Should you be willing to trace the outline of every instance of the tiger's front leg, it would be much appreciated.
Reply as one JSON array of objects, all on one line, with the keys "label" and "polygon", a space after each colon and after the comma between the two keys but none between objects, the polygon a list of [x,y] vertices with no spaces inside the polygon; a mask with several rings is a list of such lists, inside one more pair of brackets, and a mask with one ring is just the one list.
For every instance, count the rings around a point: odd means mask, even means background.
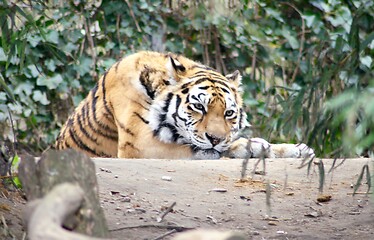
[{"label": "tiger's front leg", "polygon": [[265,140],[261,138],[253,138],[249,139],[245,138],[239,138],[232,143],[228,151],[223,155],[233,158],[257,158],[261,157],[272,158],[306,158],[304,157],[315,158],[314,150],[303,143],[299,144],[271,144]]}]

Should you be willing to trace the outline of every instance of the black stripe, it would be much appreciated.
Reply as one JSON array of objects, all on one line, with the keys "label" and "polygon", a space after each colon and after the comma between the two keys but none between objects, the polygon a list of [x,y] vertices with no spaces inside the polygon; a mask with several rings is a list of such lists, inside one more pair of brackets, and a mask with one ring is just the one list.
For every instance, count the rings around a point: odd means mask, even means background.
[{"label": "black stripe", "polygon": [[69,143],[65,141],[64,144],[65,142],[65,148],[72,148]]},{"label": "black stripe", "polygon": [[108,114],[111,119],[112,117],[112,120],[114,120],[112,111],[111,110],[108,105],[106,98],[106,91],[105,84],[107,73],[108,72],[105,72],[102,79],[102,89],[103,99],[104,107]]},{"label": "black stripe", "polygon": [[176,107],[175,112],[178,112],[178,110],[182,100],[181,101],[181,97],[178,95],[176,95]]},{"label": "black stripe", "polygon": [[187,94],[189,92],[189,88],[184,88],[182,91],[183,94]]},{"label": "black stripe", "polygon": [[85,136],[87,138],[96,144],[98,144],[97,141],[97,139],[95,139],[89,134],[88,133],[82,123],[82,115],[81,115],[77,113],[76,116],[76,120],[78,124],[80,130]]},{"label": "black stripe", "polygon": [[168,94],[164,103],[164,108],[163,106],[162,110],[164,113],[168,111],[168,107],[169,107],[171,101],[174,94],[172,92],[168,93]]},{"label": "black stripe", "polygon": [[177,99],[176,100],[176,108],[175,113],[172,114],[173,117],[176,124],[177,124],[177,118],[183,121],[183,122],[187,122],[187,119],[180,117],[178,113],[178,110],[182,101],[182,100],[179,95],[176,95]]},{"label": "black stripe", "polygon": [[69,130],[69,132],[71,137],[73,141],[77,146],[78,147],[83,150],[92,154],[96,156],[98,156],[98,153],[92,149],[90,148],[86,145],[78,138],[77,137],[75,133],[71,127]]},{"label": "black stripe", "polygon": [[95,128],[89,118],[88,121],[88,125],[91,129],[94,132],[102,136],[103,137],[107,138],[114,141],[118,141],[118,133],[116,132],[112,134],[114,135],[110,135],[105,133],[100,130]]},{"label": "black stripe", "polygon": [[202,65],[195,65],[190,68],[191,69],[198,68],[202,69],[209,70],[216,72],[218,72],[216,70],[208,66]]},{"label": "black stripe", "polygon": [[89,107],[88,103],[83,106],[86,117],[86,118],[88,125],[91,130],[92,131],[98,134],[99,134],[104,137],[110,139],[114,141],[118,141],[118,133],[116,132],[112,135],[103,133],[101,130],[94,127],[90,119],[88,109],[87,111],[86,107],[89,108]]},{"label": "black stripe", "polygon": [[166,128],[170,130],[173,136],[172,137],[172,141],[176,142],[180,137],[181,139],[181,137],[178,133],[177,129],[172,125],[168,123],[162,123],[157,130],[156,129],[157,135],[158,135],[162,128]]},{"label": "black stripe", "polygon": [[135,147],[132,143],[128,142],[127,142],[121,146],[121,149],[123,149],[127,147],[130,147],[134,149],[139,151],[139,149]]},{"label": "black stripe", "polygon": [[176,106],[175,111],[172,115],[172,116],[174,120],[175,124],[177,124],[177,117],[179,117],[178,112],[179,107],[181,103],[181,97],[178,95],[176,95]]},{"label": "black stripe", "polygon": [[[200,79],[199,79],[193,82],[187,83],[183,85],[182,84],[182,88],[186,87],[190,84],[192,85],[196,85],[202,83],[206,81],[208,81],[215,84],[220,84],[228,89],[232,89],[222,80],[219,80],[206,78],[202,78]],[[222,88],[221,86],[220,88]]]},{"label": "black stripe", "polygon": [[91,90],[92,92],[92,105],[91,107],[93,118],[96,124],[102,129],[108,132],[113,134],[117,134],[117,131],[110,128],[106,125],[105,126],[102,122],[98,121],[96,114],[96,105],[98,97],[97,98],[96,93],[98,89],[98,85],[96,83],[96,86]]},{"label": "black stripe", "polygon": [[112,118],[113,115],[107,113],[103,113],[103,115],[106,119],[108,122],[113,122],[113,116]]},{"label": "black stripe", "polygon": [[221,88],[223,92],[224,90],[224,92],[229,94],[230,93],[227,89],[223,88]]},{"label": "black stripe", "polygon": [[63,129],[62,133],[61,131],[58,137],[58,142],[61,143],[62,143],[63,139],[65,139],[66,132],[68,127],[68,121],[63,128]]},{"label": "black stripe", "polygon": [[156,71],[155,69],[150,69],[149,67],[145,66],[144,70],[140,72],[139,80],[142,85],[145,89],[146,90],[146,94],[152,99],[154,99],[156,91],[153,89],[152,82],[150,79],[150,73],[152,73]]},{"label": "black stripe", "polygon": [[132,136],[136,135],[129,129],[124,126],[124,124],[122,124],[122,123],[118,121],[118,120],[117,118],[117,122],[121,129],[128,134]]},{"label": "black stripe", "polygon": [[[149,108],[144,106],[144,105],[140,103],[137,101],[130,99],[132,102],[138,105],[142,108],[148,111],[149,111]],[[146,103],[150,105],[150,103],[146,102]]]},{"label": "black stripe", "polygon": [[242,129],[243,128],[242,124],[243,118],[244,117],[243,114],[243,109],[240,109],[239,114],[239,129]]},{"label": "black stripe", "polygon": [[134,115],[141,119],[145,124],[149,124],[149,121],[143,118],[139,113],[135,112],[134,111]]},{"label": "black stripe", "polygon": [[115,72],[119,71],[118,70],[118,67],[120,63],[122,60],[121,60],[117,62],[114,67],[115,67]]},{"label": "black stripe", "polygon": [[188,110],[193,111],[194,111],[190,106],[189,104],[187,107]]},{"label": "black stripe", "polygon": [[166,113],[164,114],[159,115],[159,122],[162,123],[166,121]]},{"label": "black stripe", "polygon": [[123,130],[125,131],[125,132],[130,135],[132,136],[136,135],[129,129],[127,128]]},{"label": "black stripe", "polygon": [[198,71],[191,77],[195,77],[195,76],[199,77],[204,76],[213,75],[213,77],[221,79],[227,81],[227,78],[223,76],[223,75],[218,72],[213,70],[214,71]]},{"label": "black stripe", "polygon": [[191,95],[191,98],[197,101],[200,101],[200,99],[198,99],[195,95]]}]

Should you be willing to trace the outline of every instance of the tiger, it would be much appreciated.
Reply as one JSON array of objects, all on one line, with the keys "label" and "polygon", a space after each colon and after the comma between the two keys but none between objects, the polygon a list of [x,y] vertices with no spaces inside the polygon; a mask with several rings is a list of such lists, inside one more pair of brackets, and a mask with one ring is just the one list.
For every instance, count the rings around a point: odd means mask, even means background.
[{"label": "tiger", "polygon": [[93,157],[122,158],[183,159],[218,159],[224,157],[235,158],[264,157],[302,157],[315,155],[313,150],[304,144],[271,144],[261,138],[245,138],[239,136],[240,131],[249,126],[246,113],[243,108],[242,87],[242,76],[238,70],[225,76],[212,68],[178,54],[142,51],[130,55],[117,62],[102,75],[97,83],[87,96],[76,108],[62,127],[55,143],[55,148],[59,150],[70,148],[77,149]]}]

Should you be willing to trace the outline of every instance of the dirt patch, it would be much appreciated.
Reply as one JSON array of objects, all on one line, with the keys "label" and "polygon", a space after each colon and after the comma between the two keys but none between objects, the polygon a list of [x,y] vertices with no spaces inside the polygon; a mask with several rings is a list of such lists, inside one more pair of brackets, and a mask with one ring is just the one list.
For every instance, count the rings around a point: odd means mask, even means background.
[{"label": "dirt patch", "polygon": [[[191,228],[227,229],[241,232],[250,239],[374,239],[374,221],[373,203],[365,193],[368,185],[361,186],[359,195],[352,197],[353,188],[363,165],[370,161],[367,159],[350,159],[331,173],[327,173],[333,160],[324,160],[326,174],[323,195],[318,194],[319,180],[318,167],[313,165],[308,176],[306,168],[298,169],[301,160],[288,159],[267,160],[266,176],[248,174],[246,181],[239,181],[242,160],[196,161],[128,160],[114,160],[98,159],[95,162],[98,170],[97,174],[100,188],[100,197],[113,237],[121,239],[153,239],[169,231],[175,226],[182,230]],[[157,218],[175,201],[176,205],[160,224]],[[254,160],[249,163],[249,172],[254,164]]]},{"label": "dirt patch", "polygon": [[[202,228],[239,231],[249,239],[374,239],[374,206],[372,195],[366,196],[367,184],[361,186],[357,195],[352,197],[353,188],[363,165],[369,163],[371,172],[373,168],[373,160],[363,159],[349,159],[332,172],[328,173],[333,161],[328,159],[323,160],[326,174],[323,195],[319,194],[319,180],[318,167],[313,164],[308,176],[306,168],[299,169],[300,160],[292,159],[268,159],[266,166],[266,175],[251,174],[252,168],[256,160],[251,160],[248,166],[247,178],[243,181],[239,180],[242,160],[229,160],[207,161],[94,159],[96,165],[100,199],[112,236],[118,239],[154,239],[174,229],[181,231],[197,228]],[[0,239],[22,239],[24,233],[20,217],[25,201],[16,193],[12,193],[0,188]],[[160,218],[173,203],[177,203],[167,215],[160,222]],[[174,233],[162,239],[172,239]],[[6,226],[1,220],[3,215]]]}]

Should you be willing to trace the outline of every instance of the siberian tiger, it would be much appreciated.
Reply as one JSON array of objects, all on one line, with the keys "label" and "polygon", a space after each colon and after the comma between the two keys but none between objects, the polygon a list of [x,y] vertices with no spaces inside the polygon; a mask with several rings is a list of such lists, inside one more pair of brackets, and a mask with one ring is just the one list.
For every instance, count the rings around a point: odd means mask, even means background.
[{"label": "siberian tiger", "polygon": [[224,76],[213,69],[182,56],[170,53],[166,54],[154,52],[140,52],[126,57],[112,66],[101,78],[85,99],[78,106],[62,128],[55,145],[56,149],[74,148],[82,151],[93,157],[146,158],[191,159],[215,159],[225,156],[240,158],[249,157],[257,157],[261,154],[270,157],[297,157],[312,156],[314,151],[303,144],[299,145],[287,144],[270,144],[262,139],[249,139],[237,137],[238,132],[248,125],[246,114],[242,108],[241,83],[240,71]]}]

